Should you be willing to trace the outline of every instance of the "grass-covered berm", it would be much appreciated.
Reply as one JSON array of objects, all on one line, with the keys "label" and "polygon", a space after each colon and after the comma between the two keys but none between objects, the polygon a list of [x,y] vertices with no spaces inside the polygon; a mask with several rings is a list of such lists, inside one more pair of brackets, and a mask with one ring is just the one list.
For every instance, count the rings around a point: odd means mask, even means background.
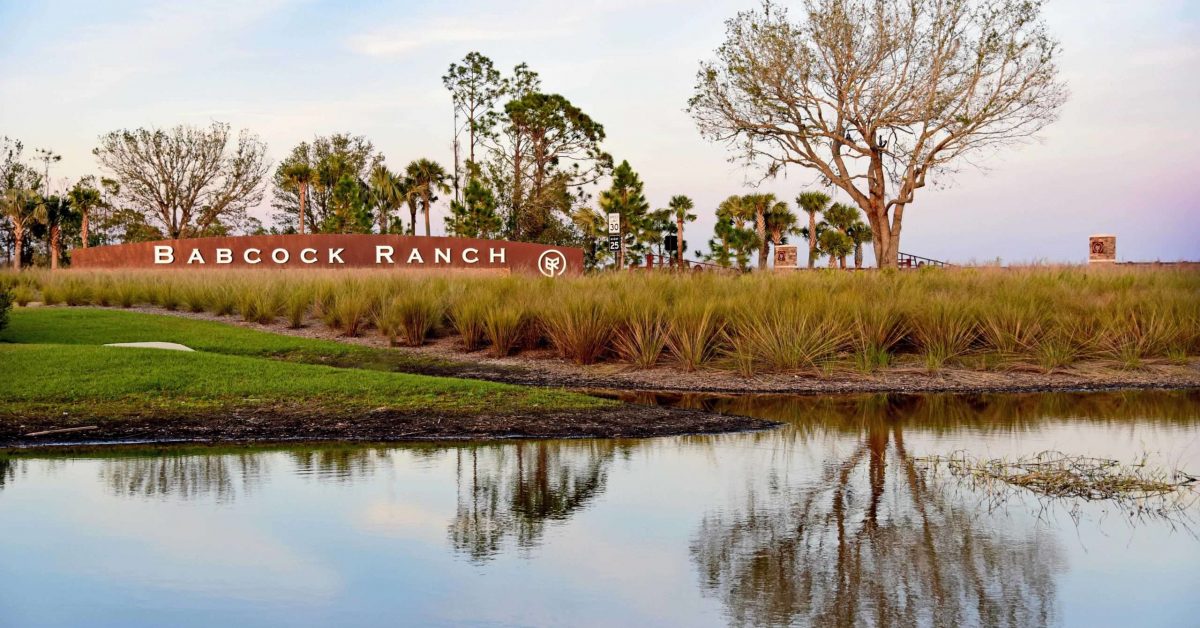
[{"label": "grass-covered berm", "polygon": [[577,278],[361,272],[244,271],[80,272],[0,274],[0,286],[9,286],[18,305],[29,303],[157,308],[189,311],[289,327],[324,326],[346,336],[378,334],[396,345],[418,346],[433,338],[455,337],[458,350],[504,356],[549,347],[573,363],[618,362],[638,369],[667,365],[686,371],[714,369],[747,376],[762,373],[827,373],[838,368],[872,374],[896,367],[939,373],[944,368],[1055,373],[1085,370],[1091,364],[1134,370],[1157,364],[1188,365],[1200,352],[1200,271],[1186,268],[1141,268],[1031,267],[932,269],[890,272],[803,271],[785,274],[718,275],[633,272],[598,274]]},{"label": "grass-covered berm", "polygon": [[[405,440],[455,438],[613,436],[640,436],[744,429],[767,426],[769,422],[703,413],[632,406],[560,390],[399,373],[413,367],[395,351],[279,335],[212,322],[141,313],[89,308],[21,308],[11,313],[9,326],[0,332],[0,447],[90,442],[143,441]],[[178,343],[194,349],[190,352],[102,345],[149,340]]]}]

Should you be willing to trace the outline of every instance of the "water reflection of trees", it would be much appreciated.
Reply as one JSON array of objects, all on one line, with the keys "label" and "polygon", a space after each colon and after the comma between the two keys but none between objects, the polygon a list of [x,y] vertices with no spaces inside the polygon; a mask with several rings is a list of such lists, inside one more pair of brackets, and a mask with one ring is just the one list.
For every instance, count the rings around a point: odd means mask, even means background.
[{"label": "water reflection of trees", "polygon": [[[1067,418],[1096,424],[1141,422],[1188,425],[1200,420],[1200,390],[1181,391],[1134,391],[1077,393],[931,394],[775,395],[724,396],[720,395],[632,393],[622,398],[641,403],[654,403],[756,417],[789,423],[792,428],[808,432],[819,431],[856,432],[876,426],[885,426],[900,422],[910,428],[941,433],[965,429],[988,430],[1023,430],[1036,428],[1048,422]],[[763,432],[762,437],[773,438],[771,432]]]},{"label": "water reflection of trees", "polygon": [[0,456],[0,490],[3,490],[6,486],[16,479],[18,469],[17,462],[11,458],[6,456]]},{"label": "water reflection of trees", "polygon": [[476,561],[486,560],[504,550],[509,542],[524,550],[533,547],[541,540],[549,523],[566,520],[604,492],[609,466],[614,457],[624,446],[614,441],[589,441],[538,441],[466,447],[457,450],[456,476],[458,489],[458,503],[455,517],[449,527],[449,537],[454,548]]},{"label": "water reflection of trees", "polygon": [[[358,446],[350,447],[331,447],[290,451],[289,455],[299,475],[330,481],[347,482],[372,476],[378,468],[391,464],[393,449],[383,448],[369,448]],[[418,447],[410,450],[416,456],[436,450]]]},{"label": "water reflection of trees", "polygon": [[240,454],[202,455],[170,455],[151,457],[129,457],[103,460],[100,469],[101,478],[117,496],[175,498],[184,500],[213,496],[219,501],[231,501],[241,492],[250,492],[261,482],[263,459],[260,453],[248,452]]},{"label": "water reflection of trees", "polygon": [[949,492],[924,481],[906,450],[900,426],[871,428],[850,455],[829,462],[820,481],[798,487],[776,482],[749,494],[744,508],[736,511],[717,511],[705,517],[690,549],[700,574],[702,590],[724,602],[732,622],[741,625],[778,625],[783,624],[849,626],[969,625],[1018,626],[1051,624],[1055,615],[1055,579],[1062,553],[1049,534],[997,530]]}]

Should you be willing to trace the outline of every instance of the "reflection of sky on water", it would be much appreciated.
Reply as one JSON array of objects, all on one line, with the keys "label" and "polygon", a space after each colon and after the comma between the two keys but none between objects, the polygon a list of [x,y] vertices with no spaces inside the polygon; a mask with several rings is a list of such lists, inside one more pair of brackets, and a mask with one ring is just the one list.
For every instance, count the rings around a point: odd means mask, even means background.
[{"label": "reflection of sky on water", "polygon": [[0,463],[0,625],[321,625],[486,623],[548,625],[702,625],[822,622],[836,624],[971,622],[1097,625],[1186,625],[1200,613],[1200,540],[1159,522],[1130,524],[1123,515],[1089,504],[1078,527],[1059,510],[1035,516],[1036,501],[987,512],[971,492],[955,484],[914,483],[907,463],[914,457],[964,449],[981,456],[1014,456],[1050,449],[1127,459],[1146,451],[1170,466],[1200,471],[1200,407],[1193,397],[1088,400],[1082,413],[1064,410],[1060,399],[1007,405],[975,400],[969,406],[989,423],[954,429],[964,410],[955,405],[863,407],[768,404],[765,412],[790,423],[772,432],[638,441],[557,441],[438,447],[277,449],[229,454],[63,459],[14,458]]}]

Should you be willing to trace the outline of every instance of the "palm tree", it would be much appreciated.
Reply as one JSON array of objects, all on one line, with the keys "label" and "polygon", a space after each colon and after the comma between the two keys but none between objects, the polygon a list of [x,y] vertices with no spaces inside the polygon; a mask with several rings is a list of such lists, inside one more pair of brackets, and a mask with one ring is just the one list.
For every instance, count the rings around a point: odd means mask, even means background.
[{"label": "palm tree", "polygon": [[381,235],[389,232],[389,217],[392,212],[398,209],[403,200],[403,182],[398,176],[382,164],[378,164],[371,170],[370,181],[371,192],[379,212],[379,226]]},{"label": "palm tree", "polygon": [[863,244],[873,239],[873,233],[870,226],[860,220],[857,220],[849,225],[846,232],[854,244],[854,262],[855,268],[862,268],[863,258]]},{"label": "palm tree", "polygon": [[684,223],[697,220],[696,214],[690,212],[694,207],[694,202],[688,197],[684,195],[675,195],[670,200],[668,206],[676,222],[677,231],[676,235],[677,239],[677,264],[681,269],[684,264],[684,241],[683,237],[684,229]]},{"label": "palm tree", "polygon": [[[853,251],[854,245],[853,241],[849,234],[851,228],[856,222],[861,222],[859,208],[841,203],[835,203],[826,209],[823,214],[824,222],[844,236],[838,239],[839,267],[846,268],[845,257]],[[849,243],[849,250],[845,249],[842,244]],[[830,252],[830,247],[823,246],[826,252]]]},{"label": "palm tree", "polygon": [[13,266],[14,270],[20,270],[26,228],[35,223],[44,221],[46,216],[46,207],[41,197],[32,190],[27,188],[9,188],[0,198],[0,210],[11,222],[14,241],[14,251]]},{"label": "palm tree", "polygon": [[803,192],[797,196],[796,201],[799,208],[808,214],[809,220],[806,237],[809,243],[809,254],[808,267],[813,269],[818,253],[818,233],[816,215],[825,211],[832,199],[826,194],[821,192]]},{"label": "palm tree", "polygon": [[835,228],[827,228],[822,231],[818,237],[821,250],[829,256],[829,268],[838,267],[840,259],[840,267],[845,269],[845,257],[853,251],[854,245],[852,240],[843,232]]},{"label": "palm tree", "polygon": [[773,246],[778,246],[785,243],[787,235],[799,233],[797,227],[800,219],[788,207],[787,203],[781,201],[772,206],[765,215],[766,228]]},{"label": "palm tree", "polygon": [[[423,158],[412,162],[406,167],[406,172],[409,182],[410,194],[418,195],[421,200],[421,208],[425,215],[426,236],[431,236],[431,203],[437,199],[434,195],[436,190],[446,194],[451,190],[445,182],[448,176],[443,167],[431,160]],[[415,234],[415,224],[412,229]],[[413,219],[415,223],[415,213]]]},{"label": "palm tree", "polygon": [[606,245],[597,247],[597,243],[607,235],[607,218],[605,214],[588,206],[581,206],[571,212],[570,216],[572,223],[584,236],[586,241],[590,243],[589,247],[585,252],[585,262],[589,263],[589,268],[596,268],[608,261],[611,254]]},{"label": "palm tree", "polygon": [[64,222],[68,220],[73,208],[65,198],[55,195],[41,200],[42,208],[41,220],[48,227],[47,234],[47,247],[49,255],[51,270],[57,270],[62,253],[62,227]]},{"label": "palm tree", "polygon": [[305,231],[306,202],[308,189],[315,176],[314,170],[307,163],[297,162],[286,167],[284,171],[285,180],[297,188],[298,195],[299,233],[304,235]]},{"label": "palm tree", "polygon": [[89,177],[80,180],[69,192],[68,196],[71,207],[81,215],[81,234],[82,248],[87,249],[89,245],[90,218],[92,210],[101,206],[102,202],[100,191],[94,187],[94,178]]},{"label": "palm tree", "polygon": [[755,233],[759,244],[758,249],[758,270],[767,270],[768,246],[766,223],[766,212],[777,202],[773,194],[753,194],[744,196],[744,210],[750,213],[745,217],[754,222]]}]

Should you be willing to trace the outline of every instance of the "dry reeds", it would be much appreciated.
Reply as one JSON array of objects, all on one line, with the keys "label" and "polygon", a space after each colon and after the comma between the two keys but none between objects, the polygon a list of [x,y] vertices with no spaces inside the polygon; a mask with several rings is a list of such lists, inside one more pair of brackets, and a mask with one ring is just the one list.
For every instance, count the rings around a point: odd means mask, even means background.
[{"label": "dry reeds", "polygon": [[372,329],[407,344],[421,344],[444,330],[469,352],[490,345],[492,354],[502,356],[546,342],[563,357],[583,365],[611,358],[641,369],[665,363],[684,370],[723,369],[750,375],[759,372],[822,372],[841,364],[868,374],[885,368],[919,366],[933,373],[952,365],[965,368],[1034,368],[1049,372],[1080,368],[1091,363],[1137,369],[1165,363],[1186,364],[1200,354],[1200,272],[1186,269],[963,269],[921,272],[751,274],[739,276],[625,273],[552,280],[522,276],[416,275],[376,272],[209,271],[205,272],[0,272],[0,285],[10,286],[18,306],[39,300],[48,305],[152,306],[239,317],[263,324],[281,319],[295,329],[313,318],[350,337]]}]

